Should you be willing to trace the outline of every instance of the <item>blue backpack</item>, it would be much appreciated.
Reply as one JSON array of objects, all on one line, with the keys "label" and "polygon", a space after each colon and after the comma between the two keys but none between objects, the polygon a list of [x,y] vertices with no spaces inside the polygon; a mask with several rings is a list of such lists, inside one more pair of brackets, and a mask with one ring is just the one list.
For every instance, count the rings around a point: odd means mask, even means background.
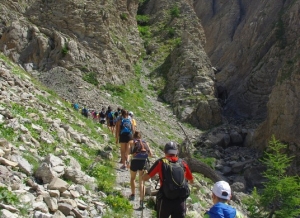
[{"label": "blue backpack", "polygon": [[114,112],[112,111],[108,113],[108,117],[110,121],[113,121],[114,117]]},{"label": "blue backpack", "polygon": [[121,125],[121,129],[120,133],[122,134],[125,133],[129,133],[129,135],[132,131],[132,124],[130,119],[126,118],[124,118],[123,120],[122,118]]}]

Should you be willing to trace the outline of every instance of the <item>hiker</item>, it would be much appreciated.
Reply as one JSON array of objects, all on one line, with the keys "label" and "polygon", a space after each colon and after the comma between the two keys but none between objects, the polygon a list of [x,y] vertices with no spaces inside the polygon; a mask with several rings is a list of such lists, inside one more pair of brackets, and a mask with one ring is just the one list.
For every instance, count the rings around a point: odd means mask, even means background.
[{"label": "hiker", "polygon": [[205,213],[204,218],[244,218],[243,214],[228,204],[228,203],[231,198],[231,189],[229,184],[225,181],[219,181],[214,184],[212,191],[212,200],[214,205],[210,208],[210,210]]},{"label": "hiker", "polygon": [[79,107],[78,103],[74,103],[73,106],[76,111],[79,111]]},{"label": "hiker", "polygon": [[133,134],[136,130],[136,126],[137,127],[136,121],[133,117],[134,115],[132,111],[129,112],[129,116],[130,116],[133,128]]},{"label": "hiker", "polygon": [[108,105],[108,110],[106,112],[106,118],[108,130],[109,128],[113,135],[114,133],[115,126],[114,119],[114,112],[113,112],[111,107],[109,106]]},{"label": "hiker", "polygon": [[88,113],[89,115],[88,109],[85,107],[83,107],[82,112],[81,110],[82,115],[88,118]]},{"label": "hiker", "polygon": [[99,122],[102,124],[104,124],[106,119],[105,109],[106,108],[102,107],[101,112],[99,114]]},{"label": "hiker", "polygon": [[186,162],[177,156],[178,152],[177,145],[175,142],[168,142],[164,148],[165,157],[161,158],[154,163],[151,167],[148,173],[143,175],[143,181],[147,181],[155,175],[158,174],[159,176],[160,188],[157,194],[156,199],[156,210],[158,218],[167,218],[171,215],[171,218],[184,218],[186,213],[186,198],[189,196],[190,192],[188,185],[188,180],[192,185],[193,181],[193,177],[191,172]]},{"label": "hiker", "polygon": [[122,114],[122,119],[119,119],[117,123],[116,124],[116,132],[115,130],[116,143],[120,143],[120,150],[121,158],[121,162],[123,165],[119,168],[122,169],[126,169],[126,165],[128,164],[129,144],[131,142],[132,138],[132,126],[131,122],[128,117],[128,112],[127,110],[123,110],[121,116]]},{"label": "hiker", "polygon": [[134,200],[135,198],[135,180],[137,172],[138,170],[139,174],[139,182],[140,202],[140,206],[139,210],[144,208],[143,199],[144,201],[144,183],[142,179],[142,176],[144,172],[147,161],[149,163],[148,156],[152,157],[152,154],[151,150],[149,146],[145,141],[141,139],[141,133],[137,131],[134,134],[133,139],[133,143],[131,147],[131,152],[132,158],[130,164],[130,175],[131,195],[129,196],[129,200]]}]

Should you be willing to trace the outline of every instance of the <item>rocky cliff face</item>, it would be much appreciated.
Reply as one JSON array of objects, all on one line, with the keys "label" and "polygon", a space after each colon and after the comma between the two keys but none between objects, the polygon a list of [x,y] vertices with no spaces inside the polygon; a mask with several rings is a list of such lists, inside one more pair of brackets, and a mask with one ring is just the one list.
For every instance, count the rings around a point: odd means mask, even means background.
[{"label": "rocky cliff face", "polygon": [[217,69],[216,79],[220,97],[224,100],[223,108],[225,116],[250,119],[265,120],[257,130],[253,145],[264,147],[273,133],[278,139],[295,144],[299,148],[299,138],[298,134],[300,113],[299,106],[299,65],[300,61],[299,50],[299,39],[300,1],[294,1],[226,1],[218,0],[210,1],[196,0],[194,4],[195,10],[205,30],[206,40],[205,49],[212,63]]},{"label": "rocky cliff face", "polygon": [[[255,133],[243,130],[248,145],[264,148],[272,134],[284,141],[294,145],[291,149],[299,149],[298,127],[299,123],[299,42],[299,0],[251,1],[241,0],[233,1],[215,0],[211,1],[195,0],[149,0],[145,1],[131,0],[122,1],[110,0],[85,1],[73,0],[56,1],[52,0],[22,0],[17,2],[9,0],[0,3],[0,50],[6,55],[37,77],[45,84],[59,93],[62,97],[93,107],[109,103],[105,92],[100,91],[106,84],[126,85],[134,75],[134,69],[140,57],[144,57],[143,66],[146,75],[150,77],[152,87],[163,100],[171,104],[174,113],[178,118],[202,129],[209,129],[227,120],[238,119],[254,120],[260,126]],[[141,39],[136,20],[136,13],[148,16],[149,20],[146,25],[148,30]],[[86,76],[93,80],[95,85],[83,80]]]},{"label": "rocky cliff face", "polygon": [[188,122],[201,129],[207,129],[212,127],[221,123],[221,111],[216,97],[215,78],[210,61],[205,52],[203,47],[205,40],[203,29],[198,19],[195,15],[193,7],[188,1],[152,0],[145,4],[139,12],[150,17],[150,26],[152,37],[149,41],[148,52],[150,57],[148,62],[156,62],[156,67],[151,73],[165,78],[165,82],[161,96],[163,99],[172,105],[174,112],[179,119]]},{"label": "rocky cliff face", "polygon": [[[97,87],[90,86],[81,79],[86,75],[94,75],[94,79],[99,83],[98,88],[107,83],[118,84],[124,84],[133,74],[133,68],[141,53],[140,39],[135,19],[138,1],[75,1],[71,0],[55,1],[38,1],[9,1],[1,2],[1,31],[0,50],[15,61],[23,66],[26,70],[36,74],[49,87],[59,91],[62,96],[73,101],[85,102],[85,96],[90,96],[97,100]],[[77,89],[85,86],[89,87],[82,90]]]}]

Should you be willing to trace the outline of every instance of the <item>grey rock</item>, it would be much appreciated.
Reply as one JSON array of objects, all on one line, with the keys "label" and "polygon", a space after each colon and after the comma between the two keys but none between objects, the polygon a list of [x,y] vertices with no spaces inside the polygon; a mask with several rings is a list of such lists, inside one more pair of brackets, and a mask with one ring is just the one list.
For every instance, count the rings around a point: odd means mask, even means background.
[{"label": "grey rock", "polygon": [[58,208],[65,216],[69,215],[71,211],[73,208],[70,204],[64,203],[58,203]]},{"label": "grey rock", "polygon": [[35,173],[35,177],[42,180],[44,184],[45,183],[50,183],[56,176],[56,174],[47,163],[43,162],[39,167]]},{"label": "grey rock", "polygon": [[60,192],[61,193],[62,193],[68,189],[69,185],[68,183],[61,179],[57,177],[55,177],[48,186],[48,189],[55,190],[59,190]]},{"label": "grey rock", "polygon": [[17,162],[20,169],[20,170],[28,175],[32,175],[33,171],[33,167],[26,159],[21,156],[17,155],[12,155],[11,158],[11,160]]}]

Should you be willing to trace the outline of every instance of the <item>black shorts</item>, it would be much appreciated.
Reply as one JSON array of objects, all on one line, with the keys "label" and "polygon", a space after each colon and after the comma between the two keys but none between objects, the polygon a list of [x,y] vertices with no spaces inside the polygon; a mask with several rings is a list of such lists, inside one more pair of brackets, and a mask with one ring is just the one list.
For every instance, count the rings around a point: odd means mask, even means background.
[{"label": "black shorts", "polygon": [[143,170],[146,162],[146,160],[138,160],[134,159],[132,160],[131,161],[130,166],[130,170],[134,172],[138,171],[139,169],[140,171]]},{"label": "black shorts", "polygon": [[127,143],[133,139],[133,138],[131,133],[122,133],[121,135],[120,133],[119,139],[119,143]]},{"label": "black shorts", "polygon": [[114,127],[115,125],[116,124],[112,121],[109,121],[109,125],[110,127]]},{"label": "black shorts", "polygon": [[157,217],[163,217],[163,218],[171,216],[173,218],[184,218],[186,214],[186,206],[185,199],[178,199],[170,200],[163,197],[164,198],[159,198],[157,197],[156,201],[156,205]]}]

